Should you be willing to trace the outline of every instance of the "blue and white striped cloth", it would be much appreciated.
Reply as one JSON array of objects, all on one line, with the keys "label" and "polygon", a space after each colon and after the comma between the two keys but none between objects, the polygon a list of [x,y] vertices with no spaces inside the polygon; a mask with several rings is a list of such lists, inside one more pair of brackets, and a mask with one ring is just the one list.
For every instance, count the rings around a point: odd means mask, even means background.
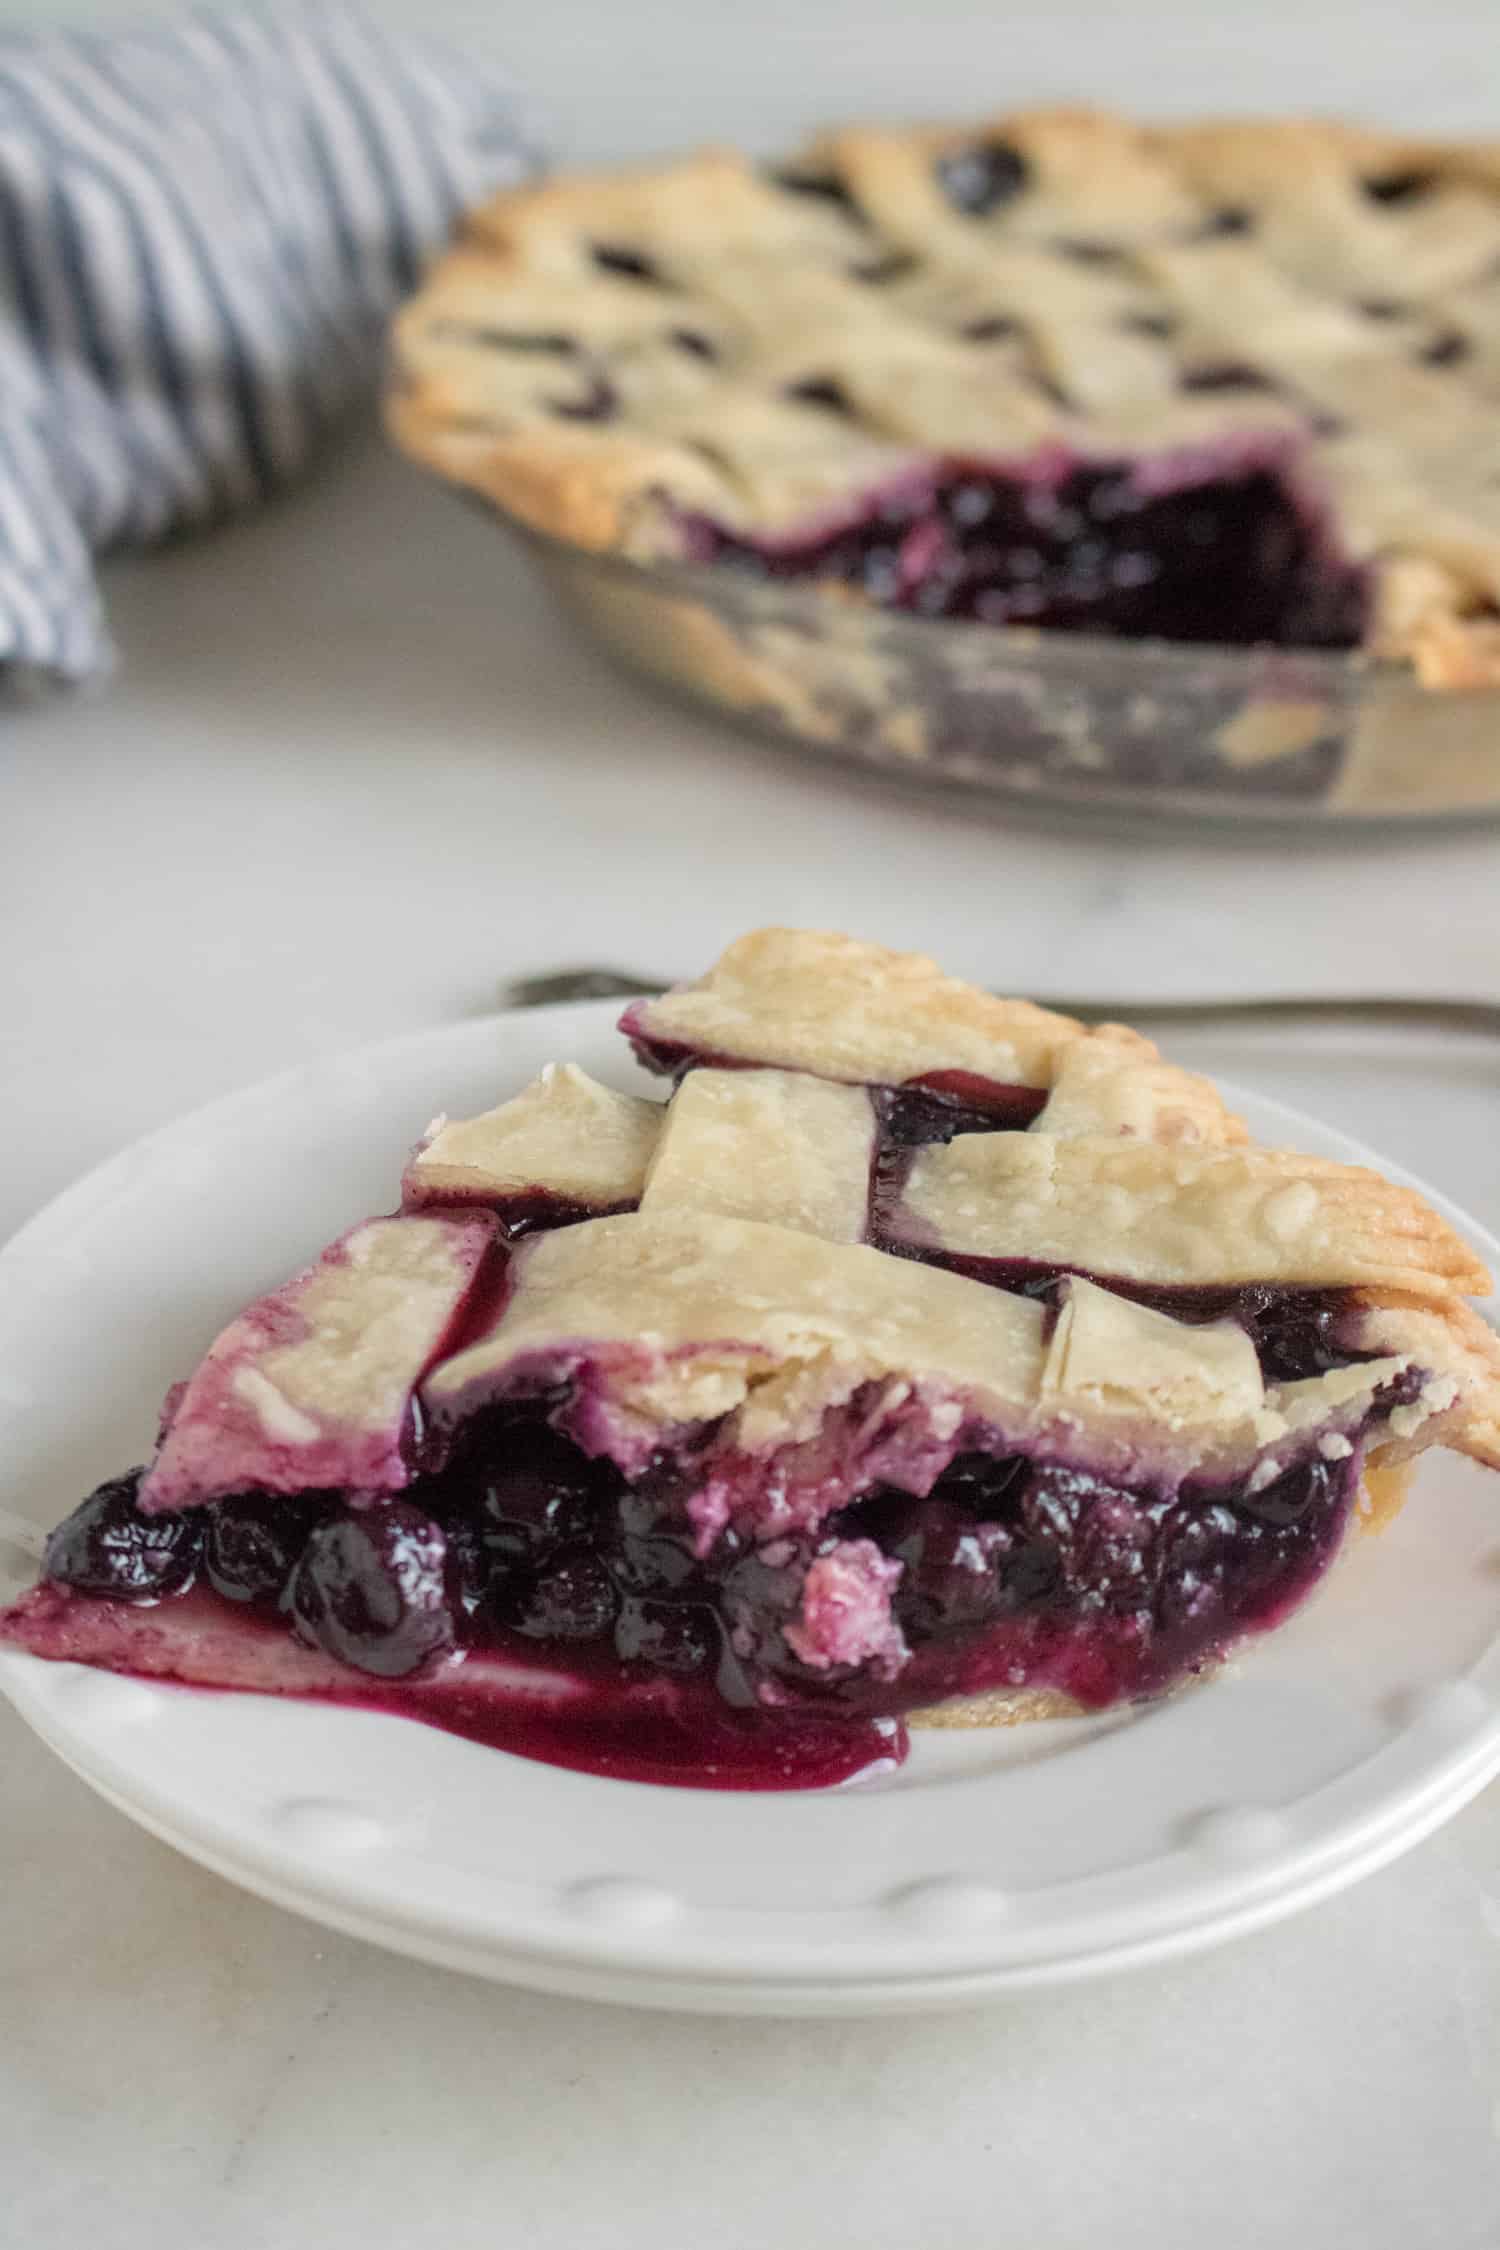
[{"label": "blue and white striped cloth", "polygon": [[111,649],[92,569],[97,551],[147,544],[255,502],[300,468],[331,421],[375,381],[387,316],[464,205],[526,172],[531,162],[508,87],[491,72],[416,41],[387,37],[351,7],[284,4],[183,17],[125,32],[0,35],[0,672],[78,680],[108,665]]}]

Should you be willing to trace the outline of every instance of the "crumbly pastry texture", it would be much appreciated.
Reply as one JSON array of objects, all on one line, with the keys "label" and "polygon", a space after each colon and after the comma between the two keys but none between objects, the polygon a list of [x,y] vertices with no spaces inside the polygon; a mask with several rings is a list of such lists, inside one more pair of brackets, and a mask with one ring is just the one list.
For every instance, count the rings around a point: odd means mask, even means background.
[{"label": "crumbly pastry texture", "polygon": [[1088,110],[1040,110],[949,128],[832,131],[772,168],[719,149],[653,170],[565,175],[482,205],[398,320],[389,421],[400,444],[437,470],[563,540],[652,558],[693,552],[684,527],[702,518],[743,539],[798,537],[929,468],[935,460],[1145,462],[1144,483],[1167,491],[1237,461],[1270,463],[1324,520],[1341,556],[1370,575],[1364,639],[1374,655],[1411,663],[1429,687],[1464,689],[1500,681],[1500,144],[1442,142],[1313,121],[1144,126]]},{"label": "crumbly pastry texture", "polygon": [[[872,1461],[921,1398],[923,1438],[957,1452],[965,1430],[1137,1476],[1278,1473],[1314,1443],[1342,1440],[1381,1388],[1415,1366],[1422,1380],[1379,1433],[1387,1452],[1440,1441],[1499,1458],[1500,1345],[1468,1302],[1490,1285],[1482,1264],[1420,1196],[1362,1168],[1254,1146],[1208,1083],[1165,1062],[1150,1043],[1120,1025],[1096,1029],[946,978],[932,962],[830,934],[768,929],[739,940],[705,978],[630,1009],[624,1025],[643,1058],[683,1075],[664,1110],[558,1069],[485,1118],[438,1127],[413,1158],[405,1218],[372,1222],[218,1340],[176,1408],[144,1496],[177,1504],[248,1484],[282,1491],[338,1481],[337,1430],[348,1436],[344,1480],[367,1490],[400,1490],[409,1474],[394,1434],[413,1391],[431,1427],[456,1427],[494,1398],[556,1384],[572,1386],[571,1426],[587,1447],[639,1472],[673,1435],[712,1429],[702,1520],[741,1515],[763,1532],[816,1521],[830,1503],[815,1474],[802,1490],[796,1455],[860,1398]],[[1171,1292],[1257,1287],[1346,1293],[1355,1361],[1291,1383],[1268,1380],[1242,1324],[1173,1316]],[[432,1196],[530,1213],[491,1311],[448,1348],[490,1216],[439,1216]],[[964,1130],[902,1149],[893,1103],[955,1101]],[[1064,1276],[1051,1307],[1007,1283],[1046,1272]],[[984,1130],[996,1103],[1032,1109],[1026,1129]],[[214,1450],[229,1398],[234,1444]]]}]

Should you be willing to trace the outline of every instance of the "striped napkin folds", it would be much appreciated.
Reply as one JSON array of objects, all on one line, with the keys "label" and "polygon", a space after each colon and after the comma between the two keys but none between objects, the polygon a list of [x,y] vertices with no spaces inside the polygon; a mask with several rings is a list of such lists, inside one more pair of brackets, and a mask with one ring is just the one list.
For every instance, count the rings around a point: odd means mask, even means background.
[{"label": "striped napkin folds", "polygon": [[0,669],[9,678],[80,679],[106,667],[111,651],[93,574],[93,554],[111,547],[144,545],[253,503],[299,469],[334,416],[374,384],[387,316],[463,206],[524,173],[530,162],[507,88],[490,73],[416,41],[387,37],[350,8],[288,4],[184,16],[124,33],[0,35]]}]

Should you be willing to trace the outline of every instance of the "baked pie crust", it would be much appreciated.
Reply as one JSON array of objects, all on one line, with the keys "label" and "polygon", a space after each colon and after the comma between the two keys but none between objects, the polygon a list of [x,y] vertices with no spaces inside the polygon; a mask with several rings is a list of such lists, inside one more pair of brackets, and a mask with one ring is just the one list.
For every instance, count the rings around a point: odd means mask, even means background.
[{"label": "baked pie crust", "polygon": [[[1021,497],[1062,493],[1067,475],[1112,467],[1130,472],[1100,500],[1101,519],[1062,539],[1065,585],[1075,588],[1084,547],[1112,536],[1102,510],[1270,478],[1281,514],[1251,537],[1252,566],[1275,577],[1292,541],[1306,585],[1265,630],[1204,624],[1188,636],[1352,645],[1413,666],[1429,688],[1474,688],[1500,680],[1500,144],[1443,141],[1306,121],[1144,126],[1090,110],[1028,110],[954,127],[830,132],[773,169],[720,149],[654,169],[567,175],[503,193],[477,210],[397,322],[389,423],[400,444],[428,465],[558,539],[644,558],[759,560],[836,579],[860,578],[865,595],[938,614],[992,614],[985,604],[944,608],[934,549],[964,539],[962,476],[936,509],[909,511],[894,583],[817,545],[866,512],[930,487],[942,464],[1011,479]],[[1026,618],[1008,595],[995,621]],[[1196,536],[1180,511],[1169,539]]]},{"label": "baked pie crust", "polygon": [[665,1105],[614,1092],[564,1064],[482,1118],[433,1124],[411,1158],[401,1212],[356,1226],[300,1275],[235,1319],[171,1396],[150,1467],[95,1494],[52,1536],[44,1583],[0,1620],[0,1635],[36,1652],[215,1683],[326,1693],[367,1678],[405,1681],[406,1708],[449,1725],[484,1692],[504,1714],[519,1651],[582,1664],[595,1700],[618,1689],[689,1743],[703,1717],[764,1729],[909,1717],[977,1724],[1158,1693],[1211,1666],[1247,1631],[1274,1623],[1322,1575],[1355,1511],[1360,1479],[1440,1443],[1500,1467],[1500,1341],[1469,1301],[1490,1283],[1475,1255],[1419,1195],[1366,1169],[1255,1146],[1213,1088],[1119,1025],[1095,1028],[946,979],[932,962],[827,934],[768,929],[738,941],[704,979],[628,1008],[622,1026],[642,1059],[675,1080]]}]

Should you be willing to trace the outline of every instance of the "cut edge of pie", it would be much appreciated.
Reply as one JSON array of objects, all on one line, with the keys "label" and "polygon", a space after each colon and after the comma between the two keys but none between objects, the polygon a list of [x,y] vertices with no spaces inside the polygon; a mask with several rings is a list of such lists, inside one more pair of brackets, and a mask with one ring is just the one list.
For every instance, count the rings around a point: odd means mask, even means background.
[{"label": "cut edge of pie", "polygon": [[[572,174],[503,192],[478,209],[397,320],[388,426],[413,457],[556,538],[641,559],[706,560],[850,585],[878,604],[1005,623],[1346,648],[1410,664],[1427,687],[1462,690],[1500,682],[1500,515],[1488,476],[1500,356],[1500,148],[1309,121],[1147,125],[1084,109],[1031,109],[958,126],[828,132],[774,169],[718,148],[661,167]],[[1173,494],[1216,509],[1222,568],[1167,575],[1149,607],[1136,548],[1196,538]],[[990,553],[1000,520],[1033,557],[1020,577]],[[1140,519],[1118,553],[1115,518]],[[1236,577],[1233,602],[1204,582]]]},{"label": "cut edge of pie", "polygon": [[399,1212],[357,1224],[290,1282],[234,1319],[168,1400],[152,1462],[87,1499],[50,1540],[44,1583],[0,1618],[0,1637],[33,1652],[195,1680],[321,1694],[362,1683],[445,1726],[484,1703],[527,1702],[527,1666],[554,1680],[582,1727],[665,1726],[691,1768],[694,1731],[832,1724],[991,1724],[1160,1694],[1210,1669],[1249,1632],[1277,1623],[1324,1574],[1355,1512],[1364,1468],[1380,1476],[1436,1443],[1500,1468],[1500,1340],[1470,1301],[1491,1288],[1483,1263],[1420,1195],[1365,1168],[1256,1146],[1213,1088],[1122,1026],[1082,1024],[948,979],[932,962],[832,934],[771,929],[738,940],[703,979],[628,1007],[621,1026],[641,1060],[674,1081],[665,1104],[619,1093],[562,1064],[478,1119],[434,1122],[412,1155]]}]

